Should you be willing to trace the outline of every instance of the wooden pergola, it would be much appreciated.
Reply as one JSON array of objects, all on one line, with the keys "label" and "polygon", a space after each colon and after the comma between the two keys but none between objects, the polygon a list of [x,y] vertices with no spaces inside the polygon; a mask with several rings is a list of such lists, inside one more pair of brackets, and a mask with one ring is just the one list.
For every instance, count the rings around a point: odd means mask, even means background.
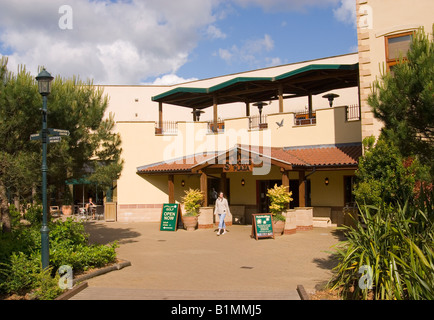
[{"label": "wooden pergola", "polygon": [[158,127],[162,129],[163,117],[163,104],[165,103],[193,109],[193,120],[196,121],[196,111],[213,106],[213,130],[217,131],[218,105],[239,102],[244,102],[246,106],[246,116],[250,116],[250,104],[257,102],[279,100],[279,112],[283,114],[283,100],[304,96],[308,97],[309,114],[310,118],[312,114],[312,96],[332,90],[353,87],[357,87],[359,83],[359,70],[358,63],[355,64],[313,64],[273,77],[238,77],[208,88],[178,87],[156,96],[152,97],[152,101],[158,102],[159,108],[159,116]]}]

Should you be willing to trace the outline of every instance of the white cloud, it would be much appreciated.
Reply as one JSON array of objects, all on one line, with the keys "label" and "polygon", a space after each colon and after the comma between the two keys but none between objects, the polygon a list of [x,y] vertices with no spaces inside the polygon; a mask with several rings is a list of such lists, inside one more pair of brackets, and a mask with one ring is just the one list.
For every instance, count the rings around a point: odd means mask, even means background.
[{"label": "white cloud", "polygon": [[336,9],[333,10],[334,15],[336,19],[340,21],[348,24],[352,24],[355,28],[357,23],[356,12],[356,1],[354,0],[341,0],[340,2],[340,6]]},{"label": "white cloud", "polygon": [[191,78],[185,79],[174,74],[168,74],[161,77],[158,77],[154,82],[150,83],[145,83],[143,84],[162,85],[173,85],[188,82],[199,80],[196,78]]},{"label": "white cloud", "polygon": [[282,60],[278,57],[268,57],[265,59],[267,66],[268,67],[281,65],[282,64]]},{"label": "white cloud", "polygon": [[[201,39],[226,39],[231,37],[216,26],[215,22],[234,14],[236,6],[257,6],[266,11],[299,10],[315,6],[334,6],[334,17],[343,22],[355,21],[355,10],[352,5],[355,0],[159,0],[37,0],[22,0],[18,1],[0,0],[0,53],[9,53],[9,68],[14,71],[19,64],[25,64],[29,71],[36,75],[39,66],[45,66],[52,74],[67,77],[78,74],[82,79],[93,78],[96,84],[139,84],[156,77],[162,81],[169,81],[171,76],[175,76],[180,67],[189,61],[190,55]],[[278,58],[269,57],[274,48],[274,41],[268,34],[261,38],[246,40],[235,45],[220,49],[217,54],[228,63],[247,63],[253,67],[276,63]],[[58,9],[66,3],[72,8],[73,26],[72,30],[62,30],[59,26],[59,21],[62,17]]]},{"label": "white cloud", "polygon": [[211,26],[208,26],[206,33],[207,34],[209,38],[214,39],[224,39],[228,36],[227,35],[214,25],[209,25]]},{"label": "white cloud", "polygon": [[[229,63],[232,58],[233,54],[232,55],[231,50],[225,49],[220,48],[219,51],[219,57]],[[235,45],[232,49],[233,53],[234,52],[238,50],[236,46]]]},{"label": "white cloud", "polygon": [[307,7],[318,6],[325,6],[332,5],[336,4],[339,0],[231,0],[235,3],[241,6],[245,7],[253,5],[254,6],[258,6],[268,11],[280,11],[284,10],[297,11],[302,10]]},{"label": "white cloud", "polygon": [[[24,0],[16,1],[0,0],[0,52],[9,52],[9,69],[14,70],[18,64],[25,64],[31,73],[36,73],[38,66],[44,65],[52,74],[67,77],[78,74],[83,78],[94,78],[96,84],[138,84],[147,78],[169,73],[173,74],[188,61],[188,57],[200,39],[200,31],[214,23],[213,8],[214,0],[150,0],[144,1],[136,0],[112,2],[108,0],[91,1],[85,0],[69,0],[68,5],[73,9],[73,30],[60,30],[58,21],[62,16],[58,11],[64,0]],[[216,28],[208,28],[208,33],[221,38],[225,34]]]},{"label": "white cloud", "polygon": [[274,48],[274,41],[269,34],[265,34],[263,38],[244,40],[240,47],[234,44],[231,48],[225,49],[220,48],[218,53],[220,58],[224,60],[228,63],[236,62],[240,62],[247,63],[251,66],[257,67],[261,65],[261,62],[264,54],[273,50]]}]

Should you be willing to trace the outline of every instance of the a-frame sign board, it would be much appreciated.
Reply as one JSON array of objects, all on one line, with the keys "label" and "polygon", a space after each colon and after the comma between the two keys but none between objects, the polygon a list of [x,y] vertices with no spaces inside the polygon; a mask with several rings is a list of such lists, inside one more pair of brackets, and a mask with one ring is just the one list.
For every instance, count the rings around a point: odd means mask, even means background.
[{"label": "a-frame sign board", "polygon": [[160,221],[160,231],[175,231],[179,228],[183,228],[183,225],[181,217],[181,210],[179,204],[163,204],[163,206]]},{"label": "a-frame sign board", "polygon": [[274,232],[272,214],[253,214],[252,225],[252,232],[251,237],[256,239],[257,240],[260,238],[267,238],[272,237],[274,240]]}]

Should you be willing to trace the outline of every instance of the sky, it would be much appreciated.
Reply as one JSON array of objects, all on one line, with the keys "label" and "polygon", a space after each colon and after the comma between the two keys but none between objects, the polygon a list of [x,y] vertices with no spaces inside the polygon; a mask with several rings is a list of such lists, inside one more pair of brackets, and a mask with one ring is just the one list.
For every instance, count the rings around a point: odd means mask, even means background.
[{"label": "sky", "polygon": [[39,67],[44,66],[52,75],[67,78],[77,75],[83,80],[92,79],[94,84],[131,85],[153,84],[168,85],[285,64],[356,52],[357,44],[355,0],[117,0],[0,0],[0,55],[8,57],[8,69],[14,72],[23,64],[31,74],[36,75]]}]

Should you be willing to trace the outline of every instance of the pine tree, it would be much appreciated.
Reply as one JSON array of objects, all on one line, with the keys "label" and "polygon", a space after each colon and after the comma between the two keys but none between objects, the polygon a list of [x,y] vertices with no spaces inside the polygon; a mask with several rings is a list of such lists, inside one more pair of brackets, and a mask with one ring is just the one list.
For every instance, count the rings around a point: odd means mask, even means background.
[{"label": "pine tree", "polygon": [[[91,182],[106,188],[111,186],[112,181],[116,180],[122,169],[123,162],[121,158],[121,142],[119,134],[113,133],[114,122],[113,115],[104,116],[108,103],[108,97],[103,95],[103,91],[93,85],[92,81],[84,82],[77,77],[68,80],[57,76],[52,84],[52,90],[48,98],[48,127],[71,131],[69,137],[62,137],[62,142],[50,144],[48,148],[47,160],[49,169],[48,176],[49,190],[68,192],[64,182],[69,178],[81,178],[86,175]],[[33,189],[41,184],[41,142],[30,141],[30,135],[41,131],[41,113],[42,101],[38,91],[36,80],[22,65],[15,74],[7,70],[7,58],[2,57],[0,64],[0,198],[1,219],[3,231],[9,231],[11,226],[8,208],[8,192],[23,198],[30,197]]]},{"label": "pine tree", "polygon": [[413,156],[419,157],[421,162],[430,166],[432,175],[434,172],[434,52],[433,34],[426,34],[422,28],[413,34],[411,46],[406,58],[401,58],[398,64],[394,66],[393,72],[384,72],[379,80],[374,82],[372,95],[368,98],[368,103],[372,106],[375,117],[381,120],[384,124],[383,132],[385,136],[397,146],[404,157]]}]

